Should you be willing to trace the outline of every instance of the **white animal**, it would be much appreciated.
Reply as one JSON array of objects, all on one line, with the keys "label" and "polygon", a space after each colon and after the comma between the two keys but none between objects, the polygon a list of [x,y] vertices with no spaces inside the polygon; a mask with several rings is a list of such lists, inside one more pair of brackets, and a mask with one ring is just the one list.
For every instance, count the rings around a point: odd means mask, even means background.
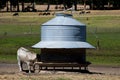
[{"label": "white animal", "polygon": [[31,52],[27,49],[23,47],[22,47],[18,49],[17,53],[17,57],[19,69],[20,71],[24,71],[23,70],[22,66],[23,62],[26,63],[30,74],[31,72],[31,64],[33,67],[34,62],[37,61],[37,54],[33,52]]}]

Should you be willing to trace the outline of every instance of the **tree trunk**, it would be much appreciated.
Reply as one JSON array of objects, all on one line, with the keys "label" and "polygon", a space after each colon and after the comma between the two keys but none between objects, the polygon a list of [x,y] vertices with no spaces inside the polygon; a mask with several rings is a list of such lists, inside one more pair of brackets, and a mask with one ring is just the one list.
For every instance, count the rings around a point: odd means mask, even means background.
[{"label": "tree trunk", "polygon": [[92,11],[94,7],[93,0],[91,0],[90,3],[90,8]]},{"label": "tree trunk", "polygon": [[86,10],[86,0],[84,0],[84,10]]},{"label": "tree trunk", "polygon": [[20,11],[19,6],[19,0],[17,0],[17,12],[19,12]]},{"label": "tree trunk", "polygon": [[8,2],[7,0],[6,4],[7,10],[6,8],[7,13],[9,11]]},{"label": "tree trunk", "polygon": [[33,0],[33,9],[35,9],[35,0]]},{"label": "tree trunk", "polygon": [[24,10],[24,1],[22,1],[22,13]]},{"label": "tree trunk", "polygon": [[64,10],[68,9],[67,8],[66,5],[67,7],[65,0],[63,0]]},{"label": "tree trunk", "polygon": [[48,0],[48,5],[46,11],[49,11],[50,5],[50,0]]},{"label": "tree trunk", "polygon": [[12,13],[12,2],[10,0],[10,10]]},{"label": "tree trunk", "polygon": [[77,10],[77,0],[75,0],[74,2],[74,6],[76,12]]},{"label": "tree trunk", "polygon": [[32,4],[33,6],[32,5],[33,9],[33,12],[35,12],[35,0],[33,0]]}]

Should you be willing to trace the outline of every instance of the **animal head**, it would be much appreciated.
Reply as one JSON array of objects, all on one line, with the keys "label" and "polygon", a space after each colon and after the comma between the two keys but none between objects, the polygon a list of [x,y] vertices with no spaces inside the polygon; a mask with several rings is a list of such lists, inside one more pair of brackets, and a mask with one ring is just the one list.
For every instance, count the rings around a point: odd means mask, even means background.
[{"label": "animal head", "polygon": [[41,61],[41,55],[40,54],[36,54],[36,57],[37,61]]}]

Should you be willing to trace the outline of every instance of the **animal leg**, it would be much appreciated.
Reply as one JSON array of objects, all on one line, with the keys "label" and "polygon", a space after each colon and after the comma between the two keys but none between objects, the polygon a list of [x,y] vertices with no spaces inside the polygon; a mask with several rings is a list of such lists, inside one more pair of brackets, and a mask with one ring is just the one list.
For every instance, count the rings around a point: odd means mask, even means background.
[{"label": "animal leg", "polygon": [[22,69],[22,63],[19,58],[20,57],[17,57],[18,61],[19,70],[21,73]]},{"label": "animal leg", "polygon": [[30,62],[27,62],[27,66],[28,66],[29,73],[31,73],[31,69]]},{"label": "animal leg", "polygon": [[23,72],[23,62],[21,60],[20,65],[21,63],[21,69]]},{"label": "animal leg", "polygon": [[23,72],[22,63],[20,60],[18,63],[20,73],[22,70]]}]

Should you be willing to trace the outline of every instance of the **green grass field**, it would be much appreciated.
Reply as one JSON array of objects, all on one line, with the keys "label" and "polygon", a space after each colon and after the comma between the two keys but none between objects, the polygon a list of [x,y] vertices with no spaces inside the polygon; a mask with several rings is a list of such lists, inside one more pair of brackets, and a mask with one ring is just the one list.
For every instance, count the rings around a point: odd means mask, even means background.
[{"label": "green grass field", "polygon": [[[22,15],[20,16],[11,16],[12,13],[0,13],[0,15],[4,15],[1,17],[0,18],[0,62],[8,62],[15,63],[17,62],[16,57],[16,52],[19,47],[23,46],[37,53],[41,52],[40,51],[39,49],[34,49],[30,48],[31,46],[40,41],[40,25],[54,17],[52,16],[51,16],[46,17],[34,15],[37,13],[30,13],[28,16],[28,13],[19,13]],[[87,52],[87,60],[93,63],[93,64],[102,65],[120,65],[120,15],[109,15],[98,16],[100,15],[93,16],[89,14],[90,15],[83,15],[73,17],[75,18],[79,21],[86,24],[87,26],[87,41],[96,47],[97,40],[101,41],[100,42],[100,49],[98,50],[95,49],[93,50],[88,49]],[[27,16],[25,15],[27,14]],[[7,15],[9,16],[6,16]]]}]

